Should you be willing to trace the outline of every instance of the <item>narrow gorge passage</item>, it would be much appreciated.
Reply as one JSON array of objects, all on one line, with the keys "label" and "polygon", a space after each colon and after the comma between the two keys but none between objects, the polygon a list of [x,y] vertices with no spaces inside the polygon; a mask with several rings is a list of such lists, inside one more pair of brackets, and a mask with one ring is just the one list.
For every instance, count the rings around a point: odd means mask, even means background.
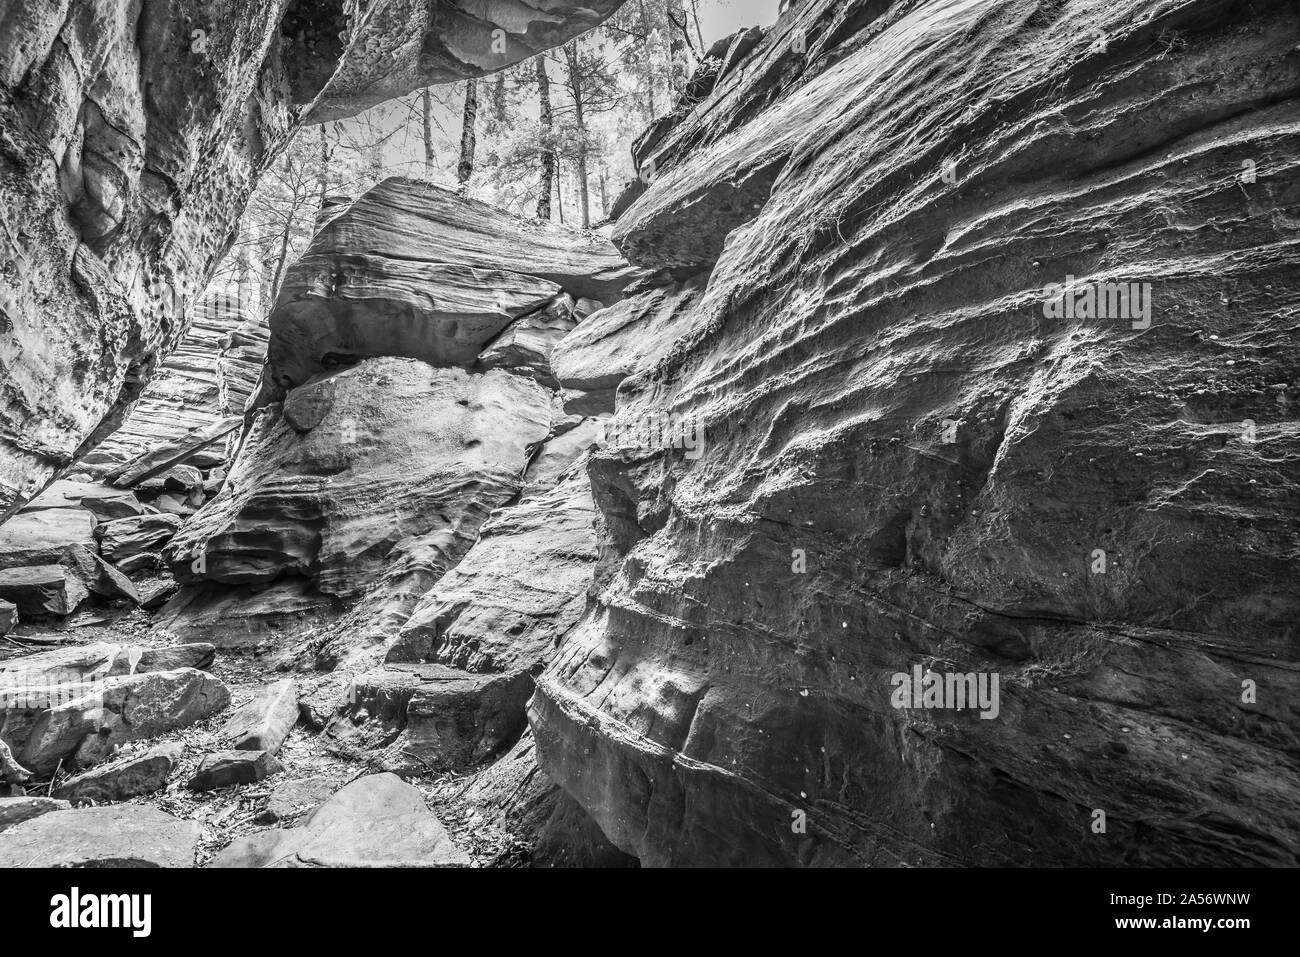
[{"label": "narrow gorge passage", "polygon": [[1300,174],[1300,8],[1287,0],[666,0],[492,4],[455,0],[147,4],[13,2],[0,8],[0,179],[6,259],[0,278],[0,814],[0,866],[347,867],[1284,869],[1300,865]]}]

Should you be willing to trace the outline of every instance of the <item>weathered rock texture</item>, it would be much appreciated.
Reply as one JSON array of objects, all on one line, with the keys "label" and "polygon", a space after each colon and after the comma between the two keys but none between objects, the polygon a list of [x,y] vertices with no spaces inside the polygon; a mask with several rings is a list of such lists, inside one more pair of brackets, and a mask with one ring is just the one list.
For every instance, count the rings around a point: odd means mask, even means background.
[{"label": "weathered rock texture", "polygon": [[[194,309],[192,323],[180,346],[164,361],[119,430],[82,459],[78,468],[105,477],[147,453],[181,444],[184,439],[231,416],[242,416],[264,362],[268,332],[265,316],[254,316],[239,298],[239,290],[226,289],[206,296]],[[187,461],[204,469],[224,463],[235,436],[222,436]]]},{"label": "weathered rock texture", "polygon": [[[530,714],[542,768],[642,864],[926,864],[1295,865],[1300,858],[1296,618],[1300,463],[1296,409],[1300,135],[1300,12],[1291,2],[1105,2],[811,0],[798,6],[701,104],[647,146],[654,182],[617,225],[616,240],[634,264],[712,275],[685,334],[665,360],[621,384],[619,414],[692,413],[706,426],[702,457],[662,448],[597,453],[589,470],[603,521],[598,600],[539,683]],[[894,708],[891,678],[916,666],[1000,676],[1000,711],[991,721],[967,711]],[[1044,287],[1067,278],[1151,285],[1149,328],[1118,318],[1049,318]],[[1094,809],[1106,811],[1106,834],[1093,833]]]},{"label": "weathered rock texture", "polygon": [[525,221],[496,208],[423,182],[394,178],[377,185],[319,231],[304,256],[289,271],[270,321],[269,376],[273,399],[319,375],[373,356],[405,356],[436,365],[470,365],[495,337],[521,317],[546,310],[565,294],[613,302],[637,275],[607,239],[554,225]]},{"label": "weathered rock texture", "polygon": [[201,829],[197,822],[178,819],[155,808],[135,805],[56,810],[12,827],[0,834],[0,868],[54,868],[193,867]]},{"label": "weathered rock texture", "polygon": [[237,839],[212,860],[210,867],[443,867],[468,865],[469,857],[454,844],[439,819],[427,808],[420,791],[390,774],[364,776],[341,789],[296,827],[267,830]]},{"label": "weathered rock texture", "polygon": [[183,747],[177,742],[167,742],[150,749],[92,769],[63,782],[53,792],[58,798],[75,803],[109,803],[155,792],[165,787],[169,775],[180,759]]},{"label": "weathered rock texture", "polygon": [[463,554],[492,508],[512,498],[519,488],[529,445],[547,438],[551,414],[548,395],[533,382],[497,370],[481,375],[407,359],[379,358],[294,390],[283,405],[274,405],[258,421],[221,494],[184,528],[170,546],[177,576],[238,585],[270,582],[289,574],[310,578],[323,594],[358,598],[392,559],[394,548],[418,539],[430,547]]},{"label": "weathered rock texture", "polygon": [[130,5],[112,1],[15,0],[0,11],[0,203],[4,211],[0,281],[0,521],[118,426],[158,365],[185,337],[188,310],[232,240],[234,226],[259,176],[304,117],[317,121],[349,115],[380,100],[429,85],[494,72],[595,26],[618,7],[618,0],[542,4],[534,0],[487,8],[473,0],[364,0],[346,5],[318,0],[217,0],[200,8],[182,0]]}]

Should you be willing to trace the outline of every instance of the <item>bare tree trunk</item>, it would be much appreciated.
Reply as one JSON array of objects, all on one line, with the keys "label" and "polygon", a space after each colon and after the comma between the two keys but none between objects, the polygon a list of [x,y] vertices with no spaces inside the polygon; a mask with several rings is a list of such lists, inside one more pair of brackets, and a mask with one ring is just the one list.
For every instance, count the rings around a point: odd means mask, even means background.
[{"label": "bare tree trunk", "polygon": [[588,151],[583,82],[577,41],[565,45],[563,49],[569,74],[569,86],[575,109],[575,126],[578,134],[577,163],[578,188],[582,225],[585,229],[591,227],[588,175]]},{"label": "bare tree trunk", "polygon": [[654,89],[655,83],[653,57],[650,47],[651,27],[651,21],[645,0],[639,0],[639,8],[643,40],[642,46],[645,64],[646,82],[646,108],[647,120],[651,122],[656,118],[658,114]]},{"label": "bare tree trunk", "polygon": [[432,178],[435,168],[435,154],[433,136],[433,117],[432,96],[429,88],[425,88],[422,92],[423,136],[425,166],[426,176]]},{"label": "bare tree trunk", "polygon": [[475,162],[476,138],[476,127],[478,108],[478,82],[472,79],[466,82],[466,88],[460,156],[458,168],[458,181],[463,187],[468,184],[473,174]]},{"label": "bare tree trunk", "polygon": [[537,56],[536,61],[536,71],[540,104],[540,118],[543,141],[540,151],[541,179],[537,215],[539,219],[549,221],[552,217],[552,192],[555,187],[555,157],[552,141],[554,126],[554,119],[550,94],[550,81],[546,69],[544,56]]},{"label": "bare tree trunk", "polygon": [[320,168],[318,172],[318,197],[317,210],[324,209],[328,193],[328,182],[329,170],[332,158],[325,124],[321,124],[318,128],[319,132],[320,160]]},{"label": "bare tree trunk", "polygon": [[271,295],[270,300],[273,304],[277,298],[286,261],[291,236],[292,224],[291,214],[286,220],[284,228],[281,234],[278,254],[271,284]]},{"label": "bare tree trunk", "polygon": [[507,119],[506,106],[506,71],[501,71],[496,76],[492,99],[495,118],[497,122],[503,122]]},{"label": "bare tree trunk", "polygon": [[563,178],[563,167],[557,156],[553,153],[553,161],[556,165],[557,171],[555,178],[555,184],[558,214],[560,223],[565,224],[564,211],[563,188],[562,189]]},{"label": "bare tree trunk", "polygon": [[699,14],[699,0],[689,0],[691,16],[693,20],[701,54],[701,58],[708,50],[708,46],[705,42],[702,30]]},{"label": "bare tree trunk", "polygon": [[608,167],[602,159],[599,179],[602,221],[608,219],[609,214],[608,201]]}]

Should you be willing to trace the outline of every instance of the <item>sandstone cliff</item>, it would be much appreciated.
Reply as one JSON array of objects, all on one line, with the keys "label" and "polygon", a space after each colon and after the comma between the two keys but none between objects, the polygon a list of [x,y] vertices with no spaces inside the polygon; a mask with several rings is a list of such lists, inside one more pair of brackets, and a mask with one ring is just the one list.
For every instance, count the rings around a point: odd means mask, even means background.
[{"label": "sandstone cliff", "polygon": [[[648,864],[1295,864],[1300,849],[1294,620],[1297,612],[1296,231],[1300,11],[1285,2],[868,2],[802,3],[702,102],[642,144],[641,167],[652,185],[619,221],[614,238],[634,264],[712,276],[667,359],[621,384],[619,417],[695,416],[705,432],[702,456],[663,446],[597,453],[589,472],[605,526],[597,606],[569,635],[530,706],[541,764],[621,848]],[[897,707],[891,677],[915,669],[1000,676],[1000,713]],[[1147,289],[1150,317],[1053,312],[1050,285],[1071,278]]]}]

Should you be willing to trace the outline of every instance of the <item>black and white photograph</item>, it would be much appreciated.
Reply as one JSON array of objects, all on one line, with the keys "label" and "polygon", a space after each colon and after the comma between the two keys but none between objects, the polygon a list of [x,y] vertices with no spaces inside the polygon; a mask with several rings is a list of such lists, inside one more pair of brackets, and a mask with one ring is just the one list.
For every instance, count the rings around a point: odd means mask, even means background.
[{"label": "black and white photograph", "polygon": [[592,871],[851,869],[837,884],[885,913],[925,899],[986,914],[1009,903],[1068,938],[1248,946],[1300,856],[1300,4],[1293,0],[0,0],[0,921],[9,933],[122,945],[182,940],[195,897],[211,898],[210,933],[235,933],[244,895],[277,912],[267,934],[339,933],[328,912],[339,906],[457,909],[457,895],[550,893],[642,893],[652,878]]}]

